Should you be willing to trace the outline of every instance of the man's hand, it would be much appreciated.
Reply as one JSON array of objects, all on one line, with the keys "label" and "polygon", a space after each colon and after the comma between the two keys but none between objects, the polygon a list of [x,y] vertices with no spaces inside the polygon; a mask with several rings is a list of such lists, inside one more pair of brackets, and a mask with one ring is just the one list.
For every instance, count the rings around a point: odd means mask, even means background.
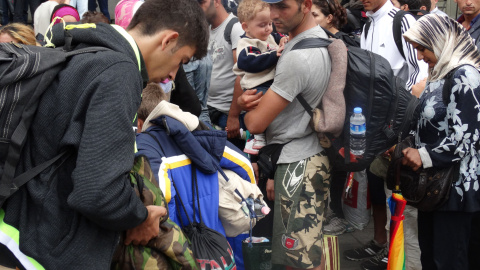
[{"label": "man's hand", "polygon": [[403,161],[402,159],[402,164],[410,167],[415,171],[416,171],[423,165],[418,149],[410,148],[411,147],[404,149],[402,152],[404,156]]},{"label": "man's hand", "polygon": [[268,179],[266,185],[267,198],[272,201],[274,201],[275,197],[274,186],[274,180],[272,179]]},{"label": "man's hand", "polygon": [[240,138],[240,125],[238,116],[232,116],[230,113],[228,116],[225,130],[227,131],[227,138],[231,139],[232,138]]},{"label": "man's hand", "polygon": [[146,245],[148,242],[159,234],[160,218],[167,214],[167,210],[164,206],[160,206],[151,205],[146,207],[148,212],[147,219],[143,223],[136,227],[131,229],[127,230],[125,239],[124,244],[128,245],[132,243],[135,245]]},{"label": "man's hand", "polygon": [[243,109],[241,110],[249,111],[255,109],[259,103],[263,95],[263,93],[262,92],[258,92],[258,94],[256,89],[249,89],[251,90],[246,90],[237,100],[237,104]]}]

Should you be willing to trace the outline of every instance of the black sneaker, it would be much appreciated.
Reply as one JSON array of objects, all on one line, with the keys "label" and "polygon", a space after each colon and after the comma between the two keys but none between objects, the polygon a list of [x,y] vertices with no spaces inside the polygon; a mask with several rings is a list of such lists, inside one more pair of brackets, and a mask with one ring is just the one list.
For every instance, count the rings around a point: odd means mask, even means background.
[{"label": "black sneaker", "polygon": [[344,255],[346,259],[354,261],[358,261],[376,256],[379,252],[383,251],[387,244],[385,244],[380,246],[373,240],[372,240],[364,246],[359,248],[344,251]]},{"label": "black sneaker", "polygon": [[374,257],[361,263],[361,268],[364,270],[386,270],[388,265],[388,247],[385,247],[383,250]]}]

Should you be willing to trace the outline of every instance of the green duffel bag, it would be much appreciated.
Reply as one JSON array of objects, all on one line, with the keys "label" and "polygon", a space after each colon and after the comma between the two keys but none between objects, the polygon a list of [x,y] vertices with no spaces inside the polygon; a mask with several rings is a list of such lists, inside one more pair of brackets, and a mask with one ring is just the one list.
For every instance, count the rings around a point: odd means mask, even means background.
[{"label": "green duffel bag", "polygon": [[[123,244],[123,235],[121,238],[120,243],[113,256],[111,269],[120,270],[157,270],[155,269],[167,270],[172,269],[195,270],[200,269],[193,255],[188,238],[184,234],[179,226],[169,219],[168,214],[160,219],[160,228],[159,235],[148,242],[146,246],[137,246],[132,244],[127,246]],[[164,196],[151,170],[148,160],[145,156],[137,156],[134,161],[134,165],[130,173],[130,179],[133,187],[136,193],[141,199],[145,206],[150,205],[164,206],[168,211],[168,206]]]}]

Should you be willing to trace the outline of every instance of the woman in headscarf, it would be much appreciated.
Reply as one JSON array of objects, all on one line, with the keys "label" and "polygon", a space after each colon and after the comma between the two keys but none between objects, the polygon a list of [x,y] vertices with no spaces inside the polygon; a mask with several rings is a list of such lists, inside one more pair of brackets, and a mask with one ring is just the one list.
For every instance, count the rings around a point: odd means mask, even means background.
[{"label": "woman in headscarf", "polygon": [[[418,53],[418,59],[423,60],[429,65],[429,72],[426,87],[420,97],[420,111],[415,138],[416,148],[408,148],[403,151],[405,164],[416,170],[420,168],[446,168],[460,161],[460,173],[458,179],[454,179],[447,202],[438,210],[431,212],[418,211],[418,231],[422,266],[424,270],[433,269],[463,270],[468,268],[468,248],[471,231],[480,229],[471,227],[471,221],[474,214],[480,211],[479,173],[480,169],[479,139],[480,135],[480,55],[467,31],[454,20],[448,17],[431,14],[423,17],[403,35],[407,42],[411,43]],[[451,85],[443,98],[443,87],[446,76],[453,71]]]}]

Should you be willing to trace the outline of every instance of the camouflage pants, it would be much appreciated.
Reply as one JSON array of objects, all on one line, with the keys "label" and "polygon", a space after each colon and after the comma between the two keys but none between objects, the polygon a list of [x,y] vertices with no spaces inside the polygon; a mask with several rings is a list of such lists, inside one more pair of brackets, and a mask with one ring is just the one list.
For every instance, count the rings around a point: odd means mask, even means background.
[{"label": "camouflage pants", "polygon": [[322,222],[330,185],[330,166],[329,161],[324,151],[311,157],[300,161],[288,164],[279,164],[275,174],[275,196],[272,250],[272,264],[286,265],[297,268],[312,268],[321,264],[323,241]]}]

